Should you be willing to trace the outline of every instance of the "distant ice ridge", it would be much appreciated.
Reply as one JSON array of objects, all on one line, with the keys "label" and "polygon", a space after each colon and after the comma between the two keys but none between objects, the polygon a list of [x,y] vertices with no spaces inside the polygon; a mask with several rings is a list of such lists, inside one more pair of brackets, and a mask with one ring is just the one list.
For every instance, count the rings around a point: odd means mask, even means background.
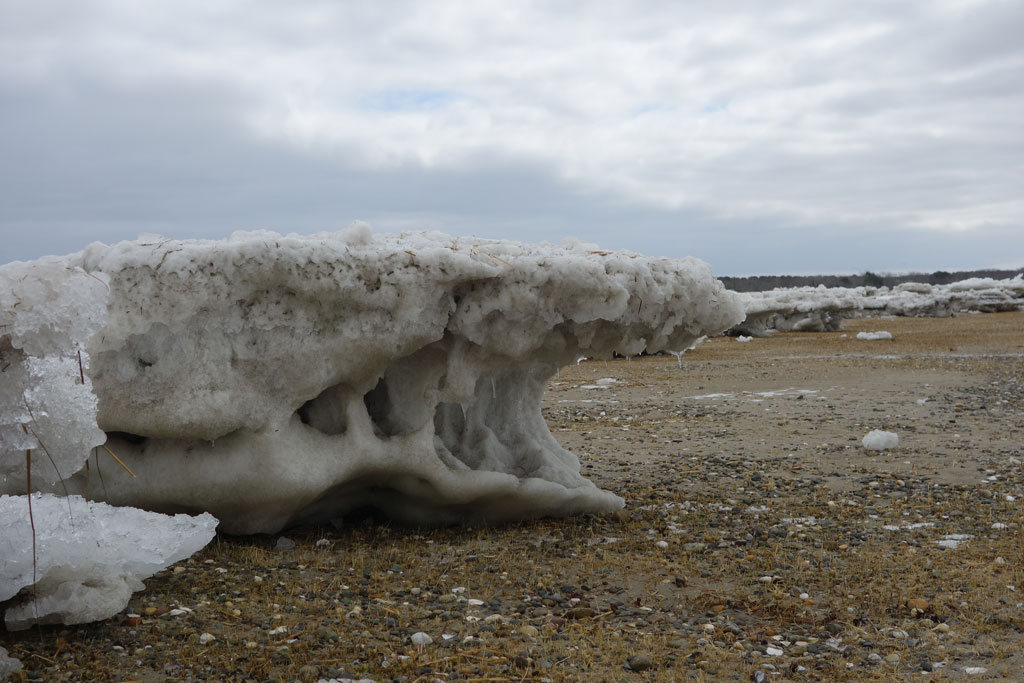
[{"label": "distant ice ridge", "polygon": [[881,316],[885,315],[915,317],[948,317],[964,311],[997,312],[1024,309],[1024,274],[1008,279],[975,278],[946,285],[932,285],[924,283],[903,283],[891,289],[884,287],[828,288],[823,285],[812,287],[780,288],[762,292],[749,292],[740,294],[746,318],[727,332],[731,335],[765,336],[775,331],[834,331],[840,329],[844,318]]},{"label": "distant ice ridge", "polygon": [[216,532],[217,520],[208,514],[192,517],[185,515],[170,516],[87,501],[78,496],[62,497],[46,494],[33,494],[32,501],[36,544],[28,515],[28,496],[0,496],[0,602],[10,599],[36,580],[30,595],[6,609],[5,620],[8,629],[21,630],[35,623],[79,624],[108,618],[125,608],[132,593],[143,588],[142,580],[171,564],[188,557],[208,543]]},{"label": "distant ice ridge", "polygon": [[[97,423],[109,436],[107,444],[139,477],[131,480],[119,467],[105,468],[102,488],[83,471],[68,481],[68,488],[119,504],[171,511],[211,511],[231,533],[274,532],[294,522],[328,519],[367,504],[412,521],[497,520],[615,510],[623,501],[580,476],[578,459],[556,443],[541,415],[540,400],[547,378],[578,358],[683,350],[703,335],[719,333],[743,318],[738,298],[713,278],[709,265],[693,259],[654,259],[628,252],[606,252],[581,242],[535,245],[422,233],[383,237],[358,224],[342,232],[304,237],[263,232],[237,234],[227,241],[174,241],[154,237],[108,246],[97,243],[63,260],[63,265],[109,282],[107,319],[89,341],[87,376],[98,399]],[[0,492],[21,493],[25,483],[14,468]]]}]

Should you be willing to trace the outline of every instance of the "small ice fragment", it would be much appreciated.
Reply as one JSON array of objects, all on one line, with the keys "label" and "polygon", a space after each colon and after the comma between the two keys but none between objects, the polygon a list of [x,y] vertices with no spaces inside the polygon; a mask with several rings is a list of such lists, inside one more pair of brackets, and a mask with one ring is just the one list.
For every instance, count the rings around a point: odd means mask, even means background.
[{"label": "small ice fragment", "polygon": [[421,631],[415,633],[410,636],[410,641],[419,648],[422,648],[432,643],[433,641],[432,637]]},{"label": "small ice fragment", "polygon": [[654,544],[660,548],[666,548],[669,546],[668,542],[667,542],[663,540],[659,540]]},{"label": "small ice fragment", "polygon": [[956,549],[966,541],[972,538],[972,535],[966,534],[949,534],[934,542],[942,548],[951,549]]},{"label": "small ice fragment", "polygon": [[899,439],[896,433],[880,430],[873,430],[864,437],[862,441],[864,447],[870,450],[880,451],[897,447]]},{"label": "small ice fragment", "polygon": [[735,338],[739,342],[747,342],[751,341],[753,337],[749,336],[740,335]]},{"label": "small ice fragment", "polygon": [[207,632],[200,634],[199,641],[201,645],[206,645],[217,639],[214,635]]},{"label": "small ice fragment", "polygon": [[2,680],[8,676],[22,669],[23,667],[22,663],[17,659],[9,656],[7,651],[4,647],[0,646],[0,680]]},{"label": "small ice fragment", "polygon": [[976,667],[965,667],[964,672],[969,675],[978,675],[983,674],[987,672],[987,668],[975,666]]},{"label": "small ice fragment", "polygon": [[892,339],[892,334],[887,331],[876,331],[874,332],[860,332],[856,335],[857,339],[864,340],[887,340]]}]

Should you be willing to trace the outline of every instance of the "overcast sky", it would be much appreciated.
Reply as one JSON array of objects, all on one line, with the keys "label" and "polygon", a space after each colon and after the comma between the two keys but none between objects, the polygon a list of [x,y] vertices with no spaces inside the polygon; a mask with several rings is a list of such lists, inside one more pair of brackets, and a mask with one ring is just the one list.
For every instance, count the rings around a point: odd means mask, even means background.
[{"label": "overcast sky", "polygon": [[563,1],[294,2],[0,0],[0,262],[78,250],[93,240],[112,242],[152,231],[172,237],[223,237],[240,228],[304,232],[339,229],[359,218],[381,232],[421,229],[535,241],[575,236],[609,248],[627,248],[658,256],[696,256],[711,262],[718,275],[1024,267],[1024,4],[1018,0],[839,1],[793,3],[629,0],[587,3]]}]

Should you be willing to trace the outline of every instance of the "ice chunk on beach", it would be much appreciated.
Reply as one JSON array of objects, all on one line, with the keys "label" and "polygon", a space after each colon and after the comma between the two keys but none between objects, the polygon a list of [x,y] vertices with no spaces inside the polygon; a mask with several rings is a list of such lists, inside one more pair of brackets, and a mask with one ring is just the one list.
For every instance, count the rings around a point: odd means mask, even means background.
[{"label": "ice chunk on beach", "polygon": [[860,309],[862,296],[857,290],[842,288],[817,287],[780,288],[762,292],[747,292],[740,295],[746,318],[727,332],[732,336],[766,336],[776,331],[822,332],[840,330],[844,316]]},{"label": "ice chunk on beach", "polygon": [[[109,281],[107,320],[86,346],[91,363],[85,372],[98,399],[97,424],[109,435],[108,445],[139,477],[130,480],[120,468],[105,468],[103,488],[81,471],[66,484],[119,505],[212,512],[230,533],[275,532],[292,523],[329,520],[358,507],[373,506],[394,517],[418,521],[496,520],[617,510],[623,500],[581,476],[578,458],[560,446],[549,431],[539,408],[547,378],[581,357],[606,358],[687,348],[702,336],[722,332],[743,317],[737,296],[712,277],[710,266],[695,259],[654,259],[630,252],[608,252],[575,241],[558,246],[415,233],[387,237],[361,227],[306,237],[265,232],[234,234],[229,241],[142,241],[93,245],[65,259],[65,266]],[[20,494],[26,484],[13,473],[0,491]]]},{"label": "ice chunk on beach", "polygon": [[887,331],[874,331],[870,332],[862,331],[857,334],[855,338],[862,340],[887,340],[892,339],[892,334]]},{"label": "ice chunk on beach", "polygon": [[49,257],[33,262],[15,262],[0,266],[0,369],[3,380],[0,384],[0,493],[4,482],[13,472],[24,476],[27,449],[32,451],[32,477],[50,483],[72,475],[82,467],[92,448],[104,442],[105,436],[96,424],[97,404],[87,372],[89,361],[86,344],[106,321],[107,279],[103,273],[88,273],[65,258]]},{"label": "ice chunk on beach", "polygon": [[12,674],[22,670],[23,666],[21,662],[17,659],[9,656],[7,651],[4,647],[0,646],[0,681],[4,680]]},{"label": "ice chunk on beach", "polygon": [[32,508],[35,530],[35,545],[28,510],[28,496],[0,496],[0,602],[13,598],[25,587],[35,586],[20,603],[17,599],[7,608],[5,619],[8,630],[20,630],[36,623],[79,624],[108,618],[126,607],[132,593],[143,588],[142,580],[173,563],[185,559],[206,545],[216,532],[217,520],[208,513],[195,517],[182,514],[171,516],[129,508],[117,508],[101,503],[89,502],[78,496],[64,498],[46,494],[32,494]]},{"label": "ice chunk on beach", "polygon": [[892,432],[881,430],[873,430],[863,437],[862,442],[864,447],[870,450],[881,451],[898,447],[899,438],[897,434]]}]

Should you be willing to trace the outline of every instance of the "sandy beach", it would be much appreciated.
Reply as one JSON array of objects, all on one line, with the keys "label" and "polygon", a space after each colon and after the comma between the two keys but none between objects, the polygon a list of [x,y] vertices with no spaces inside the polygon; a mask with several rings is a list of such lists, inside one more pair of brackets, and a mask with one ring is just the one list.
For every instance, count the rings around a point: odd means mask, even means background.
[{"label": "sandy beach", "polygon": [[[278,537],[219,538],[198,555],[152,578],[121,616],[96,624],[0,633],[0,642],[26,665],[12,680],[171,680],[588,681],[1021,680],[1024,619],[1024,311],[937,319],[851,319],[834,333],[784,333],[748,340],[710,338],[685,355],[579,362],[551,380],[543,409],[552,431],[596,484],[627,499],[622,513],[494,526],[411,528],[360,515],[336,527],[297,529]],[[898,434],[899,447],[881,452],[865,450],[860,439],[876,428]],[[860,341],[858,331],[890,331],[892,340]]]}]

